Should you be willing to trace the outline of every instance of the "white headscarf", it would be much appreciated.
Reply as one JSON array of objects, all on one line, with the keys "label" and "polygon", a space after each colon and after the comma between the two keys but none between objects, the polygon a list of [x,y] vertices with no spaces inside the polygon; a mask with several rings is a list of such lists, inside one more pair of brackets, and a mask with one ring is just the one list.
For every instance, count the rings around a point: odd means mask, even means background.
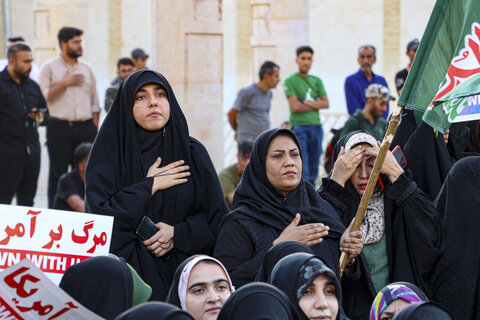
[{"label": "white headscarf", "polygon": [[187,311],[186,306],[186,298],[188,287],[188,281],[192,270],[196,264],[202,261],[206,260],[210,260],[216,262],[223,270],[227,278],[230,287],[230,291],[233,293],[235,290],[232,282],[228,273],[226,269],[221,262],[214,258],[209,256],[201,255],[194,258],[185,265],[180,276],[178,288],[178,294],[181,306],[183,310]]}]

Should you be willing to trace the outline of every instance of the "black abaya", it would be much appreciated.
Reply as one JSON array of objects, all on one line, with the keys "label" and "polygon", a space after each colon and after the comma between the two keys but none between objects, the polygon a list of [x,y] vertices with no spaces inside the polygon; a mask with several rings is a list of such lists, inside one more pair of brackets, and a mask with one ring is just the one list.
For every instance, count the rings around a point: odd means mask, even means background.
[{"label": "black abaya", "polygon": [[314,223],[321,223],[330,227],[328,235],[324,237],[322,242],[312,247],[315,254],[323,258],[329,267],[338,274],[339,270],[338,262],[340,257],[339,240],[345,229],[333,208],[318,195],[311,184],[302,179],[297,187],[285,196],[273,187],[267,178],[266,169],[266,161],[267,151],[271,141],[277,136],[281,134],[289,136],[299,146],[297,139],[291,131],[286,129],[272,129],[261,134],[255,142],[250,161],[243,174],[242,179],[235,193],[232,212],[225,217],[217,242],[214,255],[225,265],[235,286],[241,286],[254,280],[267,250],[271,247],[273,242],[291,222],[297,213],[301,214],[301,224]]},{"label": "black abaya", "polygon": [[478,231],[480,227],[480,157],[472,156],[460,160],[453,166],[444,183],[435,203],[444,220],[445,230],[445,250],[442,254],[434,271],[434,294],[433,299],[447,309],[457,319],[479,319],[480,303],[480,252]]},{"label": "black abaya", "polygon": [[439,132],[437,137],[432,128],[423,121],[407,141],[403,150],[407,163],[406,168],[411,170],[412,176],[412,180],[416,182],[419,188],[428,195],[429,195],[432,201],[435,199],[452,165],[448,151],[444,142],[443,135]]},{"label": "black abaya", "polygon": [[[115,217],[110,251],[125,258],[153,289],[152,300],[163,300],[168,292],[173,274],[179,263],[189,256],[198,253],[211,254],[222,218],[228,211],[214,167],[206,150],[201,143],[190,137],[186,121],[168,82],[162,75],[150,70],[141,70],[131,75],[121,86],[113,104],[102,125],[92,148],[86,172],[86,212],[108,215]],[[146,131],[136,124],[132,112],[136,92],[143,86],[151,83],[160,85],[166,92],[170,108],[170,117],[165,127],[157,131]],[[155,223],[163,222],[174,227],[174,249],[161,258],[154,257],[147,249],[135,232],[143,216],[149,216]],[[152,196],[153,177],[146,178],[148,169],[158,157],[162,157],[161,167],[178,160],[184,160],[189,167],[191,175],[186,183],[158,191]]]}]

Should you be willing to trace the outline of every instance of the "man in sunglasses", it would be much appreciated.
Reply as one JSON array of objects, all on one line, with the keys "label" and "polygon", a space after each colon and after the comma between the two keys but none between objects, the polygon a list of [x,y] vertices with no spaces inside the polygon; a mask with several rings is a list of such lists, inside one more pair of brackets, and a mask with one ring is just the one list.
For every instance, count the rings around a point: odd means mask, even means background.
[{"label": "man in sunglasses", "polygon": [[354,114],[347,120],[343,128],[340,136],[342,137],[349,132],[356,130],[364,130],[371,133],[380,140],[382,140],[386,132],[387,126],[387,122],[381,117],[386,111],[388,102],[395,99],[390,93],[388,88],[380,84],[370,84],[365,91],[366,103],[363,110],[356,110]]}]

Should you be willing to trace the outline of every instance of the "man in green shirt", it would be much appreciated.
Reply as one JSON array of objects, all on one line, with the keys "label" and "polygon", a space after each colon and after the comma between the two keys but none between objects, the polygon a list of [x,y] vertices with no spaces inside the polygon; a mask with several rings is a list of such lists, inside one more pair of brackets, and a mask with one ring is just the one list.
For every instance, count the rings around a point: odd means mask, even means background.
[{"label": "man in green shirt", "polygon": [[250,159],[251,152],[253,148],[253,144],[250,142],[242,142],[238,144],[237,163],[223,169],[219,174],[219,180],[226,200],[230,209],[232,208],[233,197],[235,192],[236,188],[240,182],[243,172]]},{"label": "man in green shirt", "polygon": [[342,130],[340,137],[342,137],[349,132],[356,130],[364,130],[372,134],[380,140],[382,140],[386,132],[387,126],[387,122],[381,117],[387,109],[387,102],[395,99],[390,93],[388,88],[380,84],[370,84],[365,91],[366,100],[366,104],[363,110],[357,110],[346,122]]},{"label": "man in green shirt", "polygon": [[291,75],[284,80],[284,91],[289,103],[290,113],[289,121],[291,129],[298,138],[303,156],[303,177],[314,185],[318,175],[318,170],[322,147],[323,132],[319,112],[320,109],[326,109],[330,106],[321,78],[308,74],[313,61],[313,49],[308,46],[302,46],[296,49],[297,56],[296,61],[298,68],[298,72]]}]

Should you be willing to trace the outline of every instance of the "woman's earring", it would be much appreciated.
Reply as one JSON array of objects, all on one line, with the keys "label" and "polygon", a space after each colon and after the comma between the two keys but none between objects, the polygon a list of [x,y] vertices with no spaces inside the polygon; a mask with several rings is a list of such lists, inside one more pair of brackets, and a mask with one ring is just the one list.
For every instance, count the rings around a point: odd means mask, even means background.
[{"label": "woman's earring", "polygon": [[166,133],[165,125],[163,128],[163,136],[165,136],[165,131]]}]

